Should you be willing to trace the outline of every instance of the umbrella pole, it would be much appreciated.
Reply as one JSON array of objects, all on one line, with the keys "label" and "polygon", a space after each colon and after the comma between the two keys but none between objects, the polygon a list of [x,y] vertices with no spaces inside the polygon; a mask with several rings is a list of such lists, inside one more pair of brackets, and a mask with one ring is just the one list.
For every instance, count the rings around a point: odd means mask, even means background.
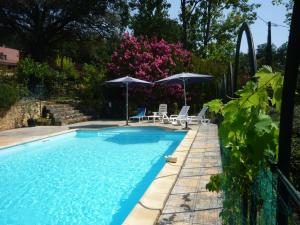
[{"label": "umbrella pole", "polygon": [[126,83],[126,125],[128,125],[128,83]]},{"label": "umbrella pole", "polygon": [[184,95],[185,105],[186,106],[187,105],[186,102],[186,89],[185,80],[183,79]]},{"label": "umbrella pole", "polygon": [[[186,101],[186,90],[185,79],[183,79],[184,93],[185,106],[187,106]],[[185,129],[188,129],[188,124],[187,119],[186,117],[185,125]]]}]

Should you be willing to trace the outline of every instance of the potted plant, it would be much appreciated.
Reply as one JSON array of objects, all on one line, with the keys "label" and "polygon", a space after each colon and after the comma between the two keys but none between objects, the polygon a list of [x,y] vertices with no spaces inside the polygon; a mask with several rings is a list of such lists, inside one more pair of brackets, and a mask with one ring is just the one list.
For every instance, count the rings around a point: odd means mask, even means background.
[{"label": "potted plant", "polygon": [[34,117],[38,114],[37,113],[35,107],[35,102],[32,100],[29,99],[25,101],[25,105],[23,106],[25,106],[26,118],[28,115],[27,123],[28,127],[32,127],[36,126],[36,121]]},{"label": "potted plant", "polygon": [[36,123],[34,118],[29,118],[27,121],[28,127],[32,127],[36,126]]}]

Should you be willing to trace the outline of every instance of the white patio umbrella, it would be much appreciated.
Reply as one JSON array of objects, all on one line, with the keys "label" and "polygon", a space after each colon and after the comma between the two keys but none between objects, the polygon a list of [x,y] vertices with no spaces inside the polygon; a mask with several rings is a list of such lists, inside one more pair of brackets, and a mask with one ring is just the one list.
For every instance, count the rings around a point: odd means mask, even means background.
[{"label": "white patio umbrella", "polygon": [[125,86],[126,88],[126,125],[128,125],[128,87],[131,86],[129,87],[141,86],[145,86],[152,85],[152,83],[150,82],[138,79],[129,76],[125,76],[125,77],[120,78],[108,81],[105,82],[106,85],[115,86]]},{"label": "white patio umbrella", "polygon": [[205,81],[211,80],[212,76],[211,75],[207,75],[191,73],[184,72],[182,73],[173,75],[163,79],[154,82],[163,85],[169,85],[178,84],[183,85],[184,93],[185,107],[186,105],[186,85],[190,83],[197,83]]}]

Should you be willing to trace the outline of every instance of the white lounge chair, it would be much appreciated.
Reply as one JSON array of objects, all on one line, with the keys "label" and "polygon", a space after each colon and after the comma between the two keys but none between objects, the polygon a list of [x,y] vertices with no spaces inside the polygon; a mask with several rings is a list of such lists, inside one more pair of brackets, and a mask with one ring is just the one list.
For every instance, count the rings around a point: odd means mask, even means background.
[{"label": "white lounge chair", "polygon": [[188,113],[190,106],[183,106],[181,109],[180,113],[177,115],[172,115],[169,117],[166,115],[164,115],[162,120],[166,123],[166,122],[170,122],[174,125],[176,125],[185,124],[182,122],[187,121]]},{"label": "white lounge chair", "polygon": [[201,123],[202,125],[206,125],[210,123],[210,119],[205,118],[205,114],[208,108],[207,106],[204,106],[201,110],[197,116],[188,116],[187,118],[187,122],[190,124],[194,123],[199,124]]},{"label": "white lounge chair", "polygon": [[159,107],[158,115],[162,117],[164,116],[162,115],[167,115],[167,104],[160,104]]},{"label": "white lounge chair", "polygon": [[160,103],[158,112],[153,112],[153,115],[147,116],[149,121],[149,119],[153,119],[154,122],[154,124],[156,119],[162,120],[163,116],[166,115],[167,115],[167,104],[161,104]]}]

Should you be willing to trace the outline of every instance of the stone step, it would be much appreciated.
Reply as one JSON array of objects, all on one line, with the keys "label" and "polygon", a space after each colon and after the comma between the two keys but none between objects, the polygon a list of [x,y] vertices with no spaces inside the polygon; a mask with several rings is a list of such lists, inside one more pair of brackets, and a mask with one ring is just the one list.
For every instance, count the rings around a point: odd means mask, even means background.
[{"label": "stone step", "polygon": [[53,103],[46,105],[46,109],[53,115],[55,121],[55,125],[65,125],[79,122],[83,122],[92,119],[92,117],[84,114],[77,109],[73,106],[68,104],[64,104]]},{"label": "stone step", "polygon": [[53,110],[49,111],[55,116],[59,117],[63,117],[67,115],[73,115],[82,113],[80,111],[75,109],[70,109],[72,110],[63,111],[59,111]]},{"label": "stone step", "polygon": [[54,114],[54,117],[57,119],[63,120],[70,119],[78,117],[86,116],[84,114],[79,112],[79,113],[70,114],[58,115]]},{"label": "stone step", "polygon": [[63,111],[74,110],[74,107],[72,106],[56,107],[54,106],[46,106],[47,109],[51,111],[57,111],[58,112]]},{"label": "stone step", "polygon": [[83,116],[74,118],[65,119],[61,120],[59,125],[66,125],[80,122],[84,122],[89,120],[93,117],[84,115]]},{"label": "stone step", "polygon": [[58,109],[69,108],[73,108],[73,106],[69,104],[47,104],[47,106],[46,107],[50,109]]}]

